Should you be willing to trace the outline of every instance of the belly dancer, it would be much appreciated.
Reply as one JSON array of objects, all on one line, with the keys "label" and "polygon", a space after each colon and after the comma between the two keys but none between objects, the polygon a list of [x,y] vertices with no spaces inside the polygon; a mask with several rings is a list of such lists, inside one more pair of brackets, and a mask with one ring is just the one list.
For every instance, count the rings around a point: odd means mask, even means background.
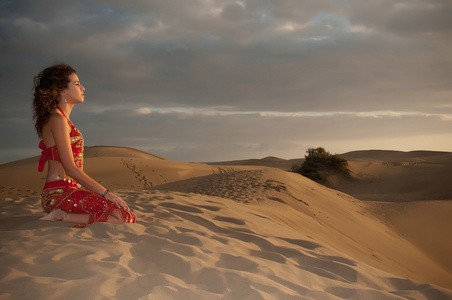
[{"label": "belly dancer", "polygon": [[38,134],[41,139],[39,146],[42,151],[39,162],[38,171],[43,172],[46,162],[48,166],[46,179],[41,198],[43,208],[48,214],[40,220],[61,221],[76,223],[78,227],[95,222],[122,223],[134,223],[136,218],[125,202],[119,197],[88,176],[83,170],[83,159],[84,143],[82,135],[73,124],[69,118],[71,111],[75,105],[84,102],[84,93],[85,89],[81,83],[73,68],[65,64],[57,64],[45,69],[34,78],[34,96],[33,103],[35,126]]}]

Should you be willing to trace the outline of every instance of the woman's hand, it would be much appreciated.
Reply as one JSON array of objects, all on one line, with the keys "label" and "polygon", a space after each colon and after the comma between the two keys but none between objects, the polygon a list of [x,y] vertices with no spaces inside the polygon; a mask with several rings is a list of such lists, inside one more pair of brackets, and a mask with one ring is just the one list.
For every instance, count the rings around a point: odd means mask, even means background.
[{"label": "woman's hand", "polygon": [[109,191],[106,193],[105,198],[106,199],[114,204],[119,208],[121,208],[127,211],[131,211],[130,210],[126,203],[120,197]]}]

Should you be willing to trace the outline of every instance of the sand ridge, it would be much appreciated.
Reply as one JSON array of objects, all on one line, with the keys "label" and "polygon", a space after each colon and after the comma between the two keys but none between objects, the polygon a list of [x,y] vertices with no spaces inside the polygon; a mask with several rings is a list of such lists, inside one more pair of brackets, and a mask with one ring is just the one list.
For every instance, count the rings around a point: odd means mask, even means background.
[{"label": "sand ridge", "polygon": [[[256,170],[236,170],[232,168],[227,172],[175,182],[155,187],[154,189],[191,193],[195,193],[231,199],[237,202],[256,204],[255,209],[262,211],[299,232],[312,236],[326,244],[369,264],[392,273],[422,280],[422,276],[435,276],[437,281],[445,284],[452,282],[452,278],[448,269],[425,255],[419,250],[413,248],[411,243],[397,233],[388,223],[387,218],[381,216],[380,211],[371,203],[363,202],[336,190],[328,189],[300,175],[270,168],[264,168]],[[421,262],[416,267],[410,263],[414,260]],[[428,269],[436,269],[431,274]]]},{"label": "sand ridge", "polygon": [[[452,186],[449,181],[452,176],[452,152],[430,151],[413,151],[407,152],[383,150],[363,150],[345,153],[339,155],[347,160],[352,174],[351,178],[332,174],[325,180],[324,184],[331,188],[339,190],[362,200],[394,202],[432,200],[452,200]],[[304,159],[296,159],[286,160],[277,158],[252,159],[236,161],[227,161],[216,163],[225,166],[232,166],[236,164],[243,166],[247,165],[272,167],[287,170],[294,164],[300,165]]]}]

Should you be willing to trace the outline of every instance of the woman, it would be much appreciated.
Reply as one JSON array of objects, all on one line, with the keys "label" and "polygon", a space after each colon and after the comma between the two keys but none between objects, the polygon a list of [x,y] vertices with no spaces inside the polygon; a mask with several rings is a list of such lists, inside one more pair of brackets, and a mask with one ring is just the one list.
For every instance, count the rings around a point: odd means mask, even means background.
[{"label": "woman", "polygon": [[80,227],[95,222],[122,223],[133,223],[137,219],[123,200],[88,176],[83,170],[83,156],[84,142],[81,134],[72,123],[69,118],[74,105],[84,102],[84,93],[85,89],[81,84],[75,72],[70,66],[63,64],[58,64],[45,69],[34,78],[34,96],[33,103],[35,126],[38,134],[41,139],[39,146],[42,150],[38,171],[42,172],[47,161],[48,169],[41,200],[43,208],[48,214],[40,220],[63,221],[81,224]]}]

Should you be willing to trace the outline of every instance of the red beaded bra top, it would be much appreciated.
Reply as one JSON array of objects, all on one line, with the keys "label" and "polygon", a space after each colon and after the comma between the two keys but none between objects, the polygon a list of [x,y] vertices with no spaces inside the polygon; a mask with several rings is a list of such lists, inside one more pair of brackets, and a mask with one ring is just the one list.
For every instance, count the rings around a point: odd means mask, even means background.
[{"label": "red beaded bra top", "polygon": [[[83,157],[84,143],[82,135],[69,119],[59,107],[57,107],[61,113],[67,120],[71,128],[70,136],[72,152],[74,157],[74,161],[75,165],[79,168],[83,168]],[[56,145],[48,148],[46,148],[42,140],[41,140],[38,147],[42,150],[41,155],[39,162],[38,171],[43,172],[44,167],[47,160],[53,160],[57,161],[61,163],[61,159],[60,159]]]}]

